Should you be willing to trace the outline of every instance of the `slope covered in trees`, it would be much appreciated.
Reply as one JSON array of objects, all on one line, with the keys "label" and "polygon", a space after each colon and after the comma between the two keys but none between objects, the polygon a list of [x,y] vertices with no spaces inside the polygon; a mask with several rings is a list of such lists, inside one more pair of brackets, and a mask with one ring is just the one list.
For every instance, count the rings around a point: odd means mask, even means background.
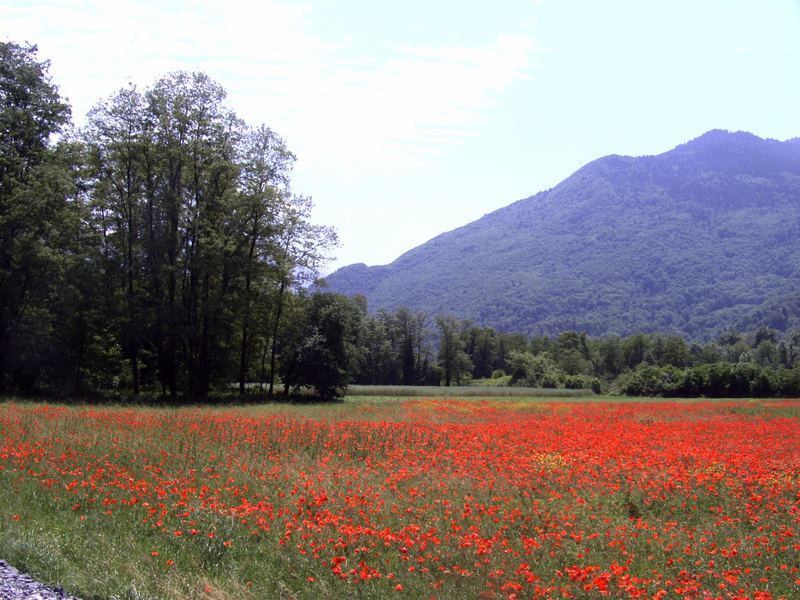
[{"label": "slope covered in trees", "polygon": [[800,138],[787,141],[764,140],[748,133],[715,130],[663,154],[643,157],[609,156],[588,164],[554,188],[507,206],[463,227],[436,237],[385,266],[350,265],[326,277],[331,291],[365,295],[371,309],[392,309],[404,305],[431,315],[447,313],[504,331],[551,335],[570,329],[597,335],[626,335],[637,331],[674,333],[698,340],[710,340],[729,328],[751,331],[762,325],[786,331],[800,323]]}]

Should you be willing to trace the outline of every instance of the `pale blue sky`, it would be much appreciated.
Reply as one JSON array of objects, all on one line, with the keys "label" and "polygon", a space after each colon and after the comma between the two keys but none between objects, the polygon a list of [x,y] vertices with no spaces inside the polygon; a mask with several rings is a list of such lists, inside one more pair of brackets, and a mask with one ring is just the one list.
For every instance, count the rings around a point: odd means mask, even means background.
[{"label": "pale blue sky", "polygon": [[205,71],[228,90],[230,106],[251,124],[265,123],[282,135],[298,157],[293,179],[294,191],[315,198],[315,221],[336,226],[342,243],[328,269],[355,262],[383,264],[432,237],[555,184],[586,163],[605,154],[649,154],[662,152],[714,128],[750,131],[760,136],[787,139],[800,135],[800,0],[497,0],[493,3],[456,1],[240,0],[123,1],[95,0],[0,0],[0,39],[38,43],[41,57],[52,60],[51,76],[72,103],[75,121],[80,124],[91,105],[131,81],[145,87],[165,72],[177,69]]}]

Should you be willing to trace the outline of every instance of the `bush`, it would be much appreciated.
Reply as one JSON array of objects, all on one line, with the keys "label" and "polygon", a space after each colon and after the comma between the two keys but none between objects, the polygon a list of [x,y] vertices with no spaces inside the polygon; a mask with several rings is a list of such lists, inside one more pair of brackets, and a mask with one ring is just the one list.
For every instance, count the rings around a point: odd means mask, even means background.
[{"label": "bush", "polygon": [[622,394],[631,396],[734,397],[769,397],[774,396],[795,397],[800,395],[800,369],[773,368],[761,366],[751,362],[733,364],[725,363],[706,364],[684,369],[670,366],[658,367],[651,365],[640,365],[635,369],[621,375],[617,380],[617,386]]}]

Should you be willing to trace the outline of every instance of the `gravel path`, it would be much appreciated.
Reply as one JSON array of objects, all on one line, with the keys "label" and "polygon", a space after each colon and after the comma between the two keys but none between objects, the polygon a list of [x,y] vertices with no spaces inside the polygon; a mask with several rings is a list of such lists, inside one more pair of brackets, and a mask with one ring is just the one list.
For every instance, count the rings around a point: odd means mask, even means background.
[{"label": "gravel path", "polygon": [[0,600],[79,600],[73,597],[65,595],[63,590],[50,588],[35,581],[0,559]]}]

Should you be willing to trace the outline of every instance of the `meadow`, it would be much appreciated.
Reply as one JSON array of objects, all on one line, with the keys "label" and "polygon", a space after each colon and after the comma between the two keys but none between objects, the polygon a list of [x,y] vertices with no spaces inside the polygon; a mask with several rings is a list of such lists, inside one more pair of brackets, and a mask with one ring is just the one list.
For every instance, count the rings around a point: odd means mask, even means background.
[{"label": "meadow", "polygon": [[0,557],[42,580],[83,598],[516,598],[694,598],[755,599],[800,598],[800,400],[589,401],[584,398],[394,398],[348,397],[344,402],[315,405],[263,405],[225,408],[152,408],[69,406],[7,401],[0,404]]}]

